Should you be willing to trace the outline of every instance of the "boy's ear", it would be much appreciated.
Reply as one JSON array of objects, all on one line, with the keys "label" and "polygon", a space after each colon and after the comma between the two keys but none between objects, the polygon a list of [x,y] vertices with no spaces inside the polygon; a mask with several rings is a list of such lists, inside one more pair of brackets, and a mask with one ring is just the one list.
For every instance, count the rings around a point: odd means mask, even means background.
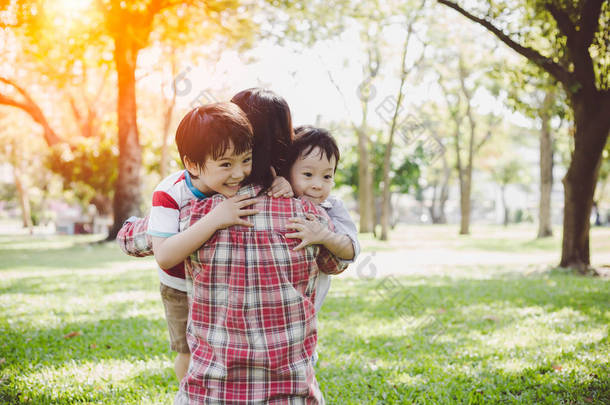
[{"label": "boy's ear", "polygon": [[195,175],[198,173],[199,169],[199,165],[189,159],[189,158],[185,156],[183,160],[184,165],[186,169],[191,175]]}]

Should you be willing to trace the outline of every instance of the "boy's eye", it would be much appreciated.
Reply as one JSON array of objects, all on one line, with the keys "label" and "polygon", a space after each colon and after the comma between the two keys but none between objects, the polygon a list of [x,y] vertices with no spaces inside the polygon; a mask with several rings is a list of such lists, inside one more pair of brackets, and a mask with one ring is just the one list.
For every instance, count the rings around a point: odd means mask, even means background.
[{"label": "boy's eye", "polygon": [[249,157],[243,160],[245,161],[242,162],[246,163],[249,163],[252,159],[253,158]]},{"label": "boy's eye", "polygon": [[302,174],[305,175],[307,177],[311,177],[312,175],[312,173],[306,172]]},{"label": "boy's eye", "polygon": [[332,175],[325,175],[324,178],[327,179],[332,179]]},{"label": "boy's eye", "polygon": [[221,164],[221,167],[230,167],[231,164],[229,162],[225,162]]}]

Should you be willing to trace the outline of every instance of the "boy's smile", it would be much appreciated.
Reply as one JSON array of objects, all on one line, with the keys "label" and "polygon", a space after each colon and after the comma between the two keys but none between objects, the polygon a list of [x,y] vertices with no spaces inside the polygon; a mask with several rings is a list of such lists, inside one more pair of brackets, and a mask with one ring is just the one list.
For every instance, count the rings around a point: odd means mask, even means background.
[{"label": "boy's smile", "polygon": [[325,156],[320,148],[316,147],[310,153],[305,156],[300,156],[293,165],[290,171],[290,180],[295,196],[301,197],[314,203],[319,204],[326,200],[334,184],[334,172],[336,164],[336,159],[332,155],[330,160]]},{"label": "boy's smile", "polygon": [[219,193],[227,197],[231,197],[235,195],[241,186],[241,184],[250,174],[252,167],[252,150],[247,151],[240,155],[235,155],[233,145],[230,145],[223,155],[217,159],[212,158],[208,158],[203,167],[189,164],[187,168],[191,174],[195,174],[198,178],[192,180],[193,185],[203,193],[209,196],[216,193]]}]

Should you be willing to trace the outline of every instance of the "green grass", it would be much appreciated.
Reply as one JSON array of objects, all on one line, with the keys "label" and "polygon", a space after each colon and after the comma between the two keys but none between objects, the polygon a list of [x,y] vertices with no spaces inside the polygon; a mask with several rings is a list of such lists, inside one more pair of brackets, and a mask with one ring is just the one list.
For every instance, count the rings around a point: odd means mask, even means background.
[{"label": "green grass", "polygon": [[[381,279],[336,278],[320,316],[317,376],[328,404],[539,404],[610,404],[610,280],[578,277],[558,269],[526,276],[489,266],[483,270],[457,269],[449,276],[405,276]],[[150,259],[126,258],[113,243],[90,244],[94,237],[58,237],[0,236],[0,404],[165,404],[170,403],[177,388],[154,264]],[[437,244],[446,252],[477,249],[491,251],[504,238],[493,229],[485,229],[488,235],[465,241],[441,228],[414,228],[419,244]],[[529,243],[525,234],[507,236],[504,242],[510,246]],[[530,249],[551,249],[543,243]],[[373,245],[365,239],[365,249]]]}]

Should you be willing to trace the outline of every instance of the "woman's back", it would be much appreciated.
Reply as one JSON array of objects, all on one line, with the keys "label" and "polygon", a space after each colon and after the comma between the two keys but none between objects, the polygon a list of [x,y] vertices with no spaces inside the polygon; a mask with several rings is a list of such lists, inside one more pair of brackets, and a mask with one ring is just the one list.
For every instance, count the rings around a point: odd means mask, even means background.
[{"label": "woman's back", "polygon": [[[319,217],[322,222],[330,222],[324,211],[308,202],[294,199],[274,199],[264,196],[255,206],[261,213],[247,218],[254,227],[234,226],[217,232],[189,261],[189,269],[192,277],[191,306],[187,336],[192,355],[189,371],[181,386],[193,403],[222,402],[237,402],[294,403],[323,403],[323,398],[316,381],[311,358],[315,349],[317,337],[314,303],[318,266],[323,266],[325,272],[335,272],[337,263],[326,250],[313,246],[298,251],[292,250],[301,241],[286,238],[288,219],[311,213]],[[191,206],[191,224],[209,212],[226,198],[218,195]],[[261,188],[254,186],[241,188],[239,194],[257,195]]]}]

